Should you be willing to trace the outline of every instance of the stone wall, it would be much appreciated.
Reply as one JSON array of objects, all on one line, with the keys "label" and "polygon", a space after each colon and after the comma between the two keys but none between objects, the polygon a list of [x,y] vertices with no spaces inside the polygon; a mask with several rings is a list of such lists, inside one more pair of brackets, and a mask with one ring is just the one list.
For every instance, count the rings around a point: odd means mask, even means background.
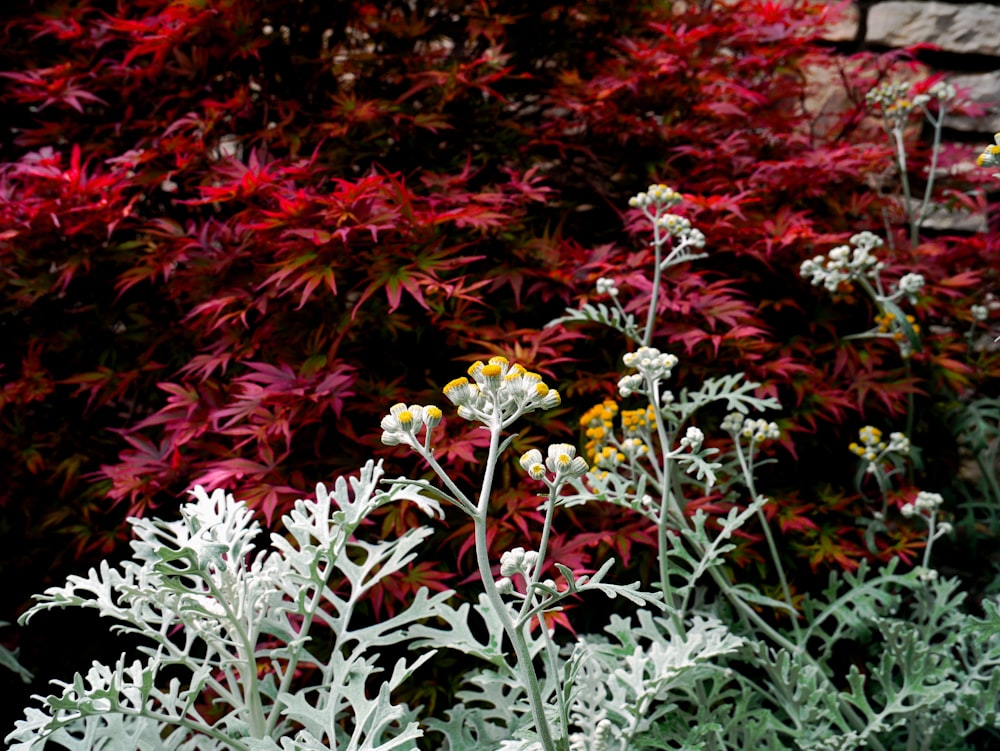
[{"label": "stone wall", "polygon": [[981,117],[953,117],[946,120],[946,126],[967,135],[970,141],[981,140],[983,146],[992,141],[993,133],[1000,131],[1000,6],[982,3],[943,2],[935,0],[855,0],[852,2],[828,3],[841,6],[845,11],[843,20],[832,29],[827,39],[857,49],[884,50],[922,44],[936,47],[922,52],[921,59],[929,64],[932,72],[947,72],[949,81],[967,92],[970,99],[986,109]]},{"label": "stone wall", "polygon": [[[1000,5],[970,2],[943,2],[939,0],[831,0],[827,3],[840,11],[841,20],[826,34],[826,39],[847,53],[864,50],[877,52],[922,45],[918,53],[920,77],[941,73],[964,94],[969,101],[980,106],[984,112],[977,116],[945,115],[945,140],[958,147],[958,153],[967,153],[969,158],[951,169],[976,170],[975,159],[986,145],[992,143],[994,133],[1000,132]],[[974,232],[990,231],[987,214],[974,214],[935,212],[925,224],[925,228]],[[987,202],[995,207],[1000,191],[988,190]],[[817,114],[822,119],[822,104]],[[906,79],[915,80],[911,74]]]}]

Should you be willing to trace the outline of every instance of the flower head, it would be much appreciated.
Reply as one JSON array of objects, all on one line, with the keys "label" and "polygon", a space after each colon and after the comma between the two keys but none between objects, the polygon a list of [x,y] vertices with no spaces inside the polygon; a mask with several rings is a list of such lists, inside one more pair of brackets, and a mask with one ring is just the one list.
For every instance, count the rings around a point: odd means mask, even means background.
[{"label": "flower head", "polygon": [[634,373],[623,377],[618,382],[618,390],[621,397],[628,397],[635,393],[642,393],[644,388],[645,381],[642,375],[638,373]]},{"label": "flower head", "polygon": [[950,100],[955,98],[957,94],[956,88],[953,84],[943,81],[939,81],[930,87],[927,92],[930,97],[942,100]]},{"label": "flower head", "polygon": [[629,200],[629,207],[645,209],[650,206],[659,207],[670,207],[682,202],[682,197],[678,193],[668,186],[660,184],[650,185],[645,192],[641,192]]},{"label": "flower head", "polygon": [[915,97],[910,97],[911,84],[902,82],[886,82],[866,93],[866,100],[869,106],[881,111],[887,128],[898,129],[903,127],[910,115],[917,107],[929,101],[929,97],[919,95]]},{"label": "flower head", "polygon": [[531,449],[521,456],[519,463],[532,479],[539,480],[544,478],[546,470],[541,452],[536,449]]},{"label": "flower head", "polygon": [[913,273],[906,273],[899,281],[899,290],[910,297],[918,292],[925,286],[925,279],[921,274]]},{"label": "flower head", "polygon": [[704,433],[696,427],[689,427],[686,432],[684,437],[680,441],[680,447],[689,448],[691,452],[696,452],[700,449],[704,439]]},{"label": "flower head", "polygon": [[596,291],[598,295],[608,295],[612,297],[615,297],[620,293],[613,279],[603,277],[596,280]]},{"label": "flower head", "polygon": [[[1000,166],[1000,133],[996,133],[994,136],[995,143],[987,146],[977,159],[977,164],[982,167],[996,167]],[[1000,177],[1000,174],[995,174],[994,177]]]},{"label": "flower head", "polygon": [[873,250],[882,246],[883,242],[879,237],[870,232],[865,231],[854,235],[849,239],[852,246],[844,245],[834,248],[825,256],[816,256],[803,262],[800,267],[800,275],[811,280],[812,285],[823,285],[831,292],[836,291],[841,284],[864,277],[875,278],[884,266],[873,254]]},{"label": "flower head", "polygon": [[758,444],[770,439],[777,439],[780,435],[780,431],[776,423],[767,421],[762,419],[745,419],[741,426],[740,431],[743,436]]},{"label": "flower head", "polygon": [[690,220],[675,214],[668,213],[658,217],[655,222],[657,227],[665,231],[673,237],[681,237],[690,232],[692,228]]},{"label": "flower head", "polygon": [[722,421],[720,427],[727,432],[734,433],[740,432],[745,418],[744,415],[738,412],[731,412]]},{"label": "flower head", "polygon": [[519,416],[538,409],[550,409],[561,402],[559,393],[544,383],[540,375],[532,372],[502,356],[491,357],[486,363],[477,360],[467,371],[472,380],[466,377],[460,377],[449,382],[443,389],[445,396],[458,407],[458,415],[464,419],[477,420],[487,424],[498,418],[502,426],[506,426]]},{"label": "flower head", "polygon": [[651,382],[671,376],[672,368],[678,364],[677,356],[662,352],[656,348],[643,346],[636,351],[628,353],[623,356],[623,361],[626,366],[637,370],[647,381]]},{"label": "flower head", "polygon": [[910,448],[910,441],[908,437],[901,432],[892,432],[890,435],[890,440],[886,449],[886,451],[899,453],[900,454],[909,454]]},{"label": "flower head", "polygon": [[532,570],[538,561],[538,553],[534,551],[527,551],[522,547],[516,547],[508,551],[506,551],[501,555],[500,564],[500,573],[502,577],[510,577],[519,573],[529,577]]},{"label": "flower head", "polygon": [[417,446],[415,436],[424,423],[424,408],[418,405],[408,406],[402,403],[398,403],[391,407],[389,414],[383,417],[380,424],[383,431],[381,438],[381,442],[386,445],[397,445],[401,443]]},{"label": "flower head", "polygon": [[900,432],[894,432],[890,434],[888,443],[884,440],[882,431],[875,426],[867,425],[859,429],[859,442],[849,443],[849,450],[867,462],[866,471],[870,474],[876,471],[880,462],[891,454],[904,455],[908,454],[910,449],[910,442],[907,436]]},{"label": "flower head", "polygon": [[943,503],[943,498],[940,494],[931,492],[919,491],[913,504],[918,511],[924,511],[935,512]]},{"label": "flower head", "polygon": [[570,444],[552,444],[548,448],[545,466],[556,476],[556,481],[581,477],[589,468],[585,459],[576,456],[576,448]]}]

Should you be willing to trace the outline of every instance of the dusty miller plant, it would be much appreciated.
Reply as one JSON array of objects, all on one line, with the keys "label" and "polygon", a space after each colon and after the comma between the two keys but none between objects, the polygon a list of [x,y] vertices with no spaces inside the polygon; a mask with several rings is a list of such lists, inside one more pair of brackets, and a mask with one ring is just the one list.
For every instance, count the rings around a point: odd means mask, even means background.
[{"label": "dusty miller plant", "polygon": [[[381,422],[383,443],[408,446],[432,471],[437,480],[386,479],[377,463],[297,504],[264,549],[253,513],[221,491],[196,490],[177,521],[133,519],[133,559],[114,569],[108,564],[45,592],[23,618],[66,605],[94,609],[143,642],[138,654],[75,676],[26,712],[6,741],[17,751],[56,745],[68,749],[231,749],[235,751],[440,748],[449,751],[624,751],[634,749],[961,749],[972,730],[996,726],[1000,678],[1000,611],[989,599],[980,618],[966,612],[958,582],[935,574],[931,545],[949,530],[938,519],[939,496],[922,493],[907,507],[882,511],[927,526],[922,566],[904,573],[897,564],[836,574],[815,594],[794,592],[753,477],[763,443],[779,436],[778,425],[750,413],[780,407],[738,372],[674,390],[666,387],[679,360],[652,345],[656,308],[673,264],[704,258],[705,237],[685,218],[670,212],[683,198],[657,184],[630,201],[651,224],[654,261],[650,306],[637,321],[612,278],[598,280],[597,292],[611,301],[568,312],[564,320],[611,325],[630,342],[618,390],[622,401],[606,400],[585,414],[586,446],[556,443],[524,453],[517,462],[539,490],[543,522],[537,534],[491,561],[487,541],[487,516],[499,464],[513,439],[511,428],[525,414],[559,404],[559,395],[536,374],[500,356],[475,365],[443,388],[457,415],[489,433],[481,486],[473,491],[459,486],[435,457],[435,430],[445,416],[439,406],[395,404]],[[395,540],[366,541],[362,522],[374,509],[407,498],[434,516],[446,502],[471,518],[482,592],[475,603],[452,604],[451,594],[420,591],[406,609],[375,624],[356,615],[370,587],[412,562],[430,528],[414,528]],[[614,582],[611,558],[586,575],[550,559],[548,547],[554,516],[562,506],[608,502],[640,514],[656,530],[658,575],[652,589]],[[463,653],[470,663],[455,704],[433,718],[394,700],[394,693],[442,649]],[[580,596],[624,599],[628,615],[611,615],[603,630],[566,641],[549,629],[546,617]],[[774,596],[736,578],[729,559],[735,533],[754,524],[766,542],[775,583]],[[890,448],[871,427],[856,448],[885,497],[894,467],[884,465]],[[689,509],[691,501],[715,490],[730,506],[722,516]],[[838,673],[836,656],[849,648],[854,665]]]}]

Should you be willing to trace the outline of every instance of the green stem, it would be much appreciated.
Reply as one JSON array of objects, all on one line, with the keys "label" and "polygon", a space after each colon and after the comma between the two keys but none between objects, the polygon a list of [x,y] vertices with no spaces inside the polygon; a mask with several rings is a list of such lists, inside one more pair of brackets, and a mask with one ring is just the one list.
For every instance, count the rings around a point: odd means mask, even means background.
[{"label": "green stem", "polygon": [[519,614],[518,621],[523,620],[524,616],[532,606],[532,591],[535,585],[540,581],[554,516],[555,502],[558,492],[559,486],[554,486],[550,489],[540,543],[538,549],[538,557],[530,579],[526,585],[526,596]]},{"label": "green stem", "polygon": [[926,570],[930,570],[930,562],[933,544],[935,540],[936,530],[936,515],[932,512],[927,518],[928,529],[927,540],[922,558],[922,567]]},{"label": "green stem", "polygon": [[655,316],[658,305],[658,299],[662,276],[661,261],[663,241],[660,229],[656,221],[659,215],[659,208],[652,218],[654,233],[654,273],[649,308],[647,314],[647,320],[642,341],[642,346],[650,346],[652,338]]},{"label": "green stem", "polygon": [[[570,725],[569,712],[572,683],[563,683],[559,681],[557,685],[556,695],[558,700],[560,738],[564,739],[568,738]],[[541,634],[545,644],[545,648],[550,674],[554,676],[560,676],[557,648],[548,631],[542,622]]]},{"label": "green stem", "polygon": [[904,209],[910,226],[911,244],[915,244],[913,238],[917,236],[919,225],[919,218],[914,216],[911,200],[911,193],[907,170],[906,154],[902,128],[894,127],[889,130],[894,143],[896,155],[904,196]]},{"label": "green stem", "polygon": [[989,488],[995,503],[1000,505],[1000,487],[993,467],[988,466],[983,456],[983,451],[976,452],[976,461],[982,477]]},{"label": "green stem", "polygon": [[[778,576],[783,596],[790,610],[790,618],[797,643],[801,641],[801,635],[795,606],[791,594],[787,579],[768,520],[762,509],[757,509],[758,519],[763,530],[770,555]],[[738,459],[751,499],[755,501],[758,498],[752,471],[752,463],[753,459],[751,446],[749,459],[744,453],[739,438],[739,434],[734,434],[734,442]]]},{"label": "green stem", "polygon": [[[292,649],[288,660],[276,695],[281,696],[287,692],[295,675],[300,656],[305,649],[307,638],[316,611],[320,603],[325,583],[314,581],[316,591],[307,609],[297,635],[296,646]],[[265,729],[265,737],[271,737],[281,717],[283,705],[276,701],[271,707],[271,711],[266,720]]]},{"label": "green stem", "polygon": [[[817,675],[824,677],[828,685],[827,690],[835,695],[840,692],[833,684],[821,665],[801,647],[793,643],[773,628],[755,611],[742,600],[739,595],[733,592],[724,574],[715,567],[710,567],[709,572],[725,596],[737,611],[777,645],[794,655],[798,655],[817,670]],[[840,702],[841,709],[846,719],[855,731],[860,731],[866,727],[864,719],[848,704]],[[885,747],[875,738],[869,738],[868,742],[874,751],[886,751]]]},{"label": "green stem", "polygon": [[667,556],[667,544],[668,524],[671,514],[682,517],[683,511],[671,488],[672,473],[671,469],[672,461],[670,454],[670,439],[664,426],[664,416],[660,407],[659,386],[658,382],[647,379],[647,387],[649,398],[654,410],[657,437],[660,444],[660,455],[663,459],[660,488],[660,505],[657,520],[657,542],[660,583],[664,598],[664,602],[675,630],[682,638],[686,638],[686,631],[683,624],[683,612],[678,610],[675,594],[669,578],[669,562]]},{"label": "green stem", "polygon": [[232,608],[228,596],[218,588],[210,575],[206,571],[204,578],[211,594],[223,608],[227,619],[234,632],[239,668],[239,679],[243,687],[243,702],[248,711],[247,722],[250,736],[256,739],[265,739],[267,725],[260,692],[256,655],[256,639],[251,637]]},{"label": "green stem", "polygon": [[161,725],[171,725],[184,728],[197,735],[202,735],[212,738],[221,744],[237,751],[249,751],[248,747],[229,734],[218,730],[211,726],[200,722],[194,722],[185,718],[179,718],[146,710],[135,712],[119,710],[118,715],[140,717]]},{"label": "green stem", "polygon": [[[488,544],[486,523],[493,480],[495,475],[500,437],[499,417],[496,417],[490,428],[490,442],[483,482],[475,517],[473,517],[477,565],[486,595],[512,645],[527,693],[535,726],[543,751],[557,751],[545,713],[537,675],[528,646],[521,629],[515,627],[508,609],[496,587],[488,554]],[[496,409],[494,414],[499,416],[500,410]]]},{"label": "green stem", "polygon": [[933,118],[925,109],[925,114],[934,126],[934,134],[932,148],[930,170],[919,215],[916,222],[911,228],[911,245],[916,246],[919,241],[918,233],[929,208],[935,179],[940,147],[942,126],[945,114],[946,106],[943,100],[940,100],[938,118]]},{"label": "green stem", "polygon": [[421,455],[446,487],[459,502],[459,507],[469,516],[474,517],[476,513],[476,508],[460,488],[454,482],[445,470],[442,468],[433,455],[432,450],[418,445],[413,447]]}]

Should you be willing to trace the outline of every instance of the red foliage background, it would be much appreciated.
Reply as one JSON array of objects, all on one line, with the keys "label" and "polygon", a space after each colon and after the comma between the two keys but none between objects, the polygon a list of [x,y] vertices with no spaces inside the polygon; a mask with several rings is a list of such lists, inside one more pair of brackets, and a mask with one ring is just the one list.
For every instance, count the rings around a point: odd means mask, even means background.
[{"label": "red foliage background", "polygon": [[[378,443],[378,420],[394,401],[443,403],[438,389],[476,358],[502,353],[545,375],[567,397],[562,408],[523,425],[516,450],[574,437],[580,413],[611,391],[625,343],[594,328],[541,326],[568,306],[591,298],[595,278],[614,275],[639,309],[647,298],[645,239],[626,199],[651,182],[669,183],[688,198],[682,209],[707,236],[710,258],[673,271],[660,302],[656,343],[680,356],[679,384],[742,370],[783,401],[781,463],[763,477],[790,555],[802,559],[801,574],[870,556],[854,518],[870,512],[851,484],[855,464],[846,447],[864,421],[902,430],[910,413],[913,440],[928,458],[907,485],[939,489],[951,482],[961,457],[946,429],[944,406],[996,391],[997,353],[967,337],[971,306],[996,287],[997,233],[928,237],[911,248],[892,197],[867,186],[891,165],[888,143],[864,107],[864,93],[903,61],[834,49],[817,40],[830,9],[811,2],[706,3],[463,1],[332,3],[325,0],[53,0],[8,6],[0,30],[0,96],[11,130],[0,148],[0,439],[6,480],[0,492],[7,620],[48,580],[122,548],[124,514],[169,514],[192,484],[224,487],[255,505],[269,522],[312,487],[379,454],[403,469],[423,471]],[[873,312],[863,299],[831,299],[799,278],[799,264],[865,228],[884,233],[887,220],[895,241],[886,258],[890,277],[918,271],[929,280],[916,312],[926,334],[923,351],[905,362],[891,341],[843,339],[870,326]],[[650,538],[644,525],[606,510],[570,515],[555,539],[556,556],[583,569],[610,551],[639,566]],[[374,605],[385,608],[417,586],[453,584],[468,572],[447,562],[467,548],[467,532],[457,519],[441,534],[451,545]],[[495,498],[497,551],[531,529],[535,499],[508,467],[509,490]],[[451,419],[440,453],[461,478],[475,483],[481,436]],[[820,114],[810,72],[844,67],[840,107]],[[941,185],[945,199],[984,211],[982,194],[952,178]],[[885,542],[884,556],[908,553],[912,535],[902,527]],[[382,519],[384,534],[415,521],[405,506]],[[913,140],[912,170],[917,182],[927,146]],[[748,565],[759,558],[752,534],[740,549]]]}]

